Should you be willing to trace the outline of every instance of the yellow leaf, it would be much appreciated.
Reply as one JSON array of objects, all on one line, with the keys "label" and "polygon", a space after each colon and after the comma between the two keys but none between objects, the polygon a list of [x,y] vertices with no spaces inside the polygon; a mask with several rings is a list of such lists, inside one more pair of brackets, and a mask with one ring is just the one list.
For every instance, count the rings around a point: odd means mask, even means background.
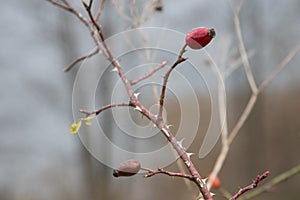
[{"label": "yellow leaf", "polygon": [[76,134],[79,130],[81,126],[81,120],[77,121],[79,122],[75,122],[71,125],[70,132],[72,135]]}]

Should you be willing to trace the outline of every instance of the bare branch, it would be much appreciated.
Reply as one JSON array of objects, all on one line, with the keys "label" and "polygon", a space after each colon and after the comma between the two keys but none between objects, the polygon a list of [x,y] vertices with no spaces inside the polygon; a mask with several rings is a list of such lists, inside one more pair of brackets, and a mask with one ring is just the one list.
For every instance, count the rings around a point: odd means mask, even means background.
[{"label": "bare branch", "polygon": [[188,174],[186,174],[178,172],[173,172],[167,171],[161,168],[158,168],[157,171],[152,170],[147,168],[141,168],[144,170],[149,172],[143,176],[146,178],[148,178],[153,176],[157,174],[165,174],[169,176],[178,177],[180,177],[188,179],[192,181],[194,180],[194,177]]},{"label": "bare branch", "polygon": [[138,79],[132,80],[130,82],[131,85],[134,85],[143,80],[144,80],[149,77],[153,75],[153,74],[167,65],[167,63],[168,62],[164,61],[163,62],[151,71],[143,76],[139,77]]},{"label": "bare branch", "polygon": [[53,4],[66,10],[71,11],[71,8],[67,5],[63,3],[53,0],[46,0],[49,2]]},{"label": "bare branch", "polygon": [[238,46],[242,60],[245,70],[249,84],[253,93],[257,93],[257,86],[255,82],[254,78],[249,61],[247,53],[245,48],[244,43],[241,32],[240,19],[239,21],[238,13],[237,9],[234,6],[232,2],[231,4],[234,15],[234,21],[235,29],[238,39]]},{"label": "bare branch", "polygon": [[244,124],[245,122],[248,118],[256,102],[257,98],[257,94],[252,94],[244,110],[230,134],[228,140],[229,145],[230,145],[238,133],[241,128]]},{"label": "bare branch", "polygon": [[80,110],[80,112],[88,115],[96,114],[97,115],[101,113],[102,111],[115,107],[132,107],[133,105],[129,103],[118,103],[114,104],[109,104],[100,108],[101,109],[96,110],[91,112],[86,110]]},{"label": "bare branch", "polygon": [[71,68],[79,62],[80,62],[86,59],[87,58],[89,58],[95,55],[99,52],[99,49],[98,48],[96,49],[90,53],[86,55],[79,57],[75,60],[69,64],[69,65],[64,68],[64,72],[68,72]]},{"label": "bare branch", "polygon": [[231,200],[235,200],[245,193],[246,192],[253,189],[257,187],[259,183],[260,182],[266,178],[269,174],[269,171],[264,172],[262,175],[258,175],[254,181],[253,182],[253,183],[239,190],[231,199]]},{"label": "bare branch", "polygon": [[215,63],[213,59],[210,57],[211,61],[213,64],[213,71],[215,74],[218,80],[218,105],[219,107],[220,125],[222,133],[221,134],[222,146],[221,151],[219,155],[212,171],[210,175],[211,179],[208,179],[207,186],[210,190],[212,184],[212,180],[215,180],[216,177],[220,171],[224,163],[227,156],[229,150],[228,135],[228,128],[227,113],[226,96],[224,75],[221,72],[219,68]]},{"label": "bare branch", "polygon": [[255,190],[251,191],[245,195],[243,195],[240,199],[242,200],[246,200],[251,199],[263,193],[268,191],[272,188],[280,183],[281,183],[296,175],[300,173],[300,165],[298,165],[292,168],[287,171],[286,171],[281,174],[280,174],[275,177],[270,181],[261,187]]},{"label": "bare branch", "polygon": [[95,21],[98,21],[101,15],[102,11],[104,7],[105,0],[101,0],[98,8],[95,16]]},{"label": "bare branch", "polygon": [[[225,70],[224,79],[227,79],[233,72],[239,68],[242,63],[243,65],[242,59],[240,58],[232,62],[228,69]],[[248,56],[248,58],[250,58],[254,56],[255,52],[254,50],[250,50],[249,52],[246,52]]]},{"label": "bare branch", "polygon": [[164,101],[166,89],[167,84],[168,80],[169,77],[171,73],[176,66],[182,62],[183,62],[187,59],[186,58],[182,58],[183,53],[184,55],[185,49],[187,45],[185,44],[181,49],[179,55],[177,59],[169,69],[164,76],[163,84],[161,92],[160,99],[159,103],[160,103],[159,107],[158,120],[162,120],[163,110]]},{"label": "bare branch", "polygon": [[[171,144],[178,154],[193,177],[193,181],[197,186],[202,195],[205,200],[212,200],[212,196],[207,188],[205,183],[202,179],[199,173],[192,162],[188,154],[184,148],[179,144],[175,137],[170,131],[166,124],[161,120],[157,120],[157,117],[141,104],[135,96],[130,83],[127,78],[120,64],[115,58],[112,53],[106,41],[100,26],[96,21],[91,11],[91,4],[89,5],[83,2],[84,7],[88,13],[91,23],[88,20],[84,21],[82,15],[75,9],[71,11],[78,16],[86,24],[90,31],[92,36],[96,43],[99,49],[104,53],[107,58],[117,70],[120,77],[130,98],[129,103],[113,104],[108,105],[101,108],[97,110],[92,112],[81,110],[81,112],[88,115],[93,114],[98,114],[104,110],[114,107],[121,106],[131,106],[139,111],[156,125],[161,131]],[[170,68],[175,68],[178,64],[186,60],[186,58],[182,58],[186,45],[180,51],[177,61]],[[164,95],[165,91],[162,91],[162,104],[163,106]],[[164,78],[165,86],[166,88],[166,83],[169,78]],[[67,6],[69,2],[66,0],[65,1]],[[172,70],[168,73],[167,77],[169,76]],[[101,48],[103,44],[103,49]]]},{"label": "bare branch", "polygon": [[271,74],[259,85],[258,92],[262,92],[273,80],[287,65],[296,55],[300,50],[300,44],[299,44],[292,50],[289,53],[281,62]]}]

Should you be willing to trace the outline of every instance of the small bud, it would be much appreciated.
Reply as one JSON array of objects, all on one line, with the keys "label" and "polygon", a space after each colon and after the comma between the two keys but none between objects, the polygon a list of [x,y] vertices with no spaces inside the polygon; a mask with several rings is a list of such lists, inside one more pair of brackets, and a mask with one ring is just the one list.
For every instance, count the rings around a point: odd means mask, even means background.
[{"label": "small bud", "polygon": [[113,170],[113,175],[114,177],[127,176],[132,176],[138,173],[141,168],[141,166],[139,162],[135,160],[127,160],[120,164],[120,166],[116,169]]},{"label": "small bud", "polygon": [[200,49],[206,46],[216,35],[215,31],[212,27],[211,29],[203,27],[198,27],[200,28],[196,28],[188,32],[185,39],[186,43],[190,48],[195,49]]}]

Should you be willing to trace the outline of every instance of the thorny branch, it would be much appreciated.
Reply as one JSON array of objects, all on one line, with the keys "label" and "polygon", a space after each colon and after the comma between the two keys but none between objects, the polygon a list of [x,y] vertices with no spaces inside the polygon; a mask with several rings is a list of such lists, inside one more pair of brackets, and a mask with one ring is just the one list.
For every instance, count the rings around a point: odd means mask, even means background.
[{"label": "thorny branch", "polygon": [[300,165],[298,165],[278,175],[268,182],[261,187],[246,194],[241,197],[240,200],[248,200],[253,198],[263,193],[268,191],[278,184],[285,181],[293,176],[300,173]]},{"label": "thorny branch", "polygon": [[[193,182],[197,185],[202,195],[205,200],[212,200],[212,196],[207,188],[205,183],[196,169],[185,149],[180,145],[166,124],[162,120],[158,120],[157,121],[158,117],[154,115],[146,108],[140,103],[134,94],[132,87],[123,70],[119,63],[114,57],[108,45],[107,44],[100,25],[96,21],[91,11],[93,1],[90,1],[88,5],[84,0],[83,4],[89,16],[91,23],[84,18],[81,13],[80,13],[70,5],[68,1],[64,0],[66,6],[62,6],[53,0],[47,0],[54,4],[59,6],[71,12],[77,16],[89,29],[94,40],[98,47],[104,54],[111,63],[116,69],[119,75],[125,86],[127,92],[129,96],[130,100],[128,105],[133,107],[140,112],[155,124],[161,131],[165,136],[171,144],[185,164],[187,168],[191,174]],[[184,45],[179,54],[178,58],[171,67],[165,76],[164,81],[164,86],[162,90],[161,101],[161,108],[163,105],[164,97],[167,81],[169,76],[171,72],[177,65],[186,60],[185,58],[182,58],[186,45]],[[99,113],[104,110],[114,106],[108,105],[107,107],[101,108],[95,113]],[[80,110],[84,113],[89,114],[89,111]]]},{"label": "thorny branch", "polygon": [[[172,145],[188,169],[191,175],[181,173],[171,172],[161,169],[155,171],[147,169],[148,173],[144,177],[150,177],[156,174],[165,174],[171,176],[183,177],[192,181],[197,185],[204,199],[212,199],[209,189],[211,183],[208,183],[208,188],[191,161],[185,149],[180,146],[178,142],[170,131],[168,127],[162,119],[163,109],[167,82],[170,75],[173,70],[177,65],[186,60],[186,58],[181,58],[185,51],[185,45],[181,50],[177,59],[165,74],[160,97],[160,104],[158,116],[154,115],[139,102],[133,91],[131,86],[151,76],[156,72],[167,64],[165,62],[145,75],[135,80],[129,81],[118,61],[114,57],[106,41],[100,26],[97,22],[103,9],[105,0],[101,0],[95,16],[90,12],[94,1],[90,0],[88,4],[83,0],[83,4],[88,14],[90,21],[86,18],[70,4],[69,0],[55,1],[57,0],[46,0],[53,4],[66,10],[74,14],[90,31],[92,37],[97,45],[97,49],[89,54],[78,58],[67,66],[65,69],[66,72],[79,62],[94,55],[99,52],[102,52],[112,64],[118,73],[125,86],[130,99],[129,103],[124,103],[110,104],[91,112],[84,110],[79,111],[88,115],[99,114],[103,111],[110,108],[124,106],[133,107],[150,120],[158,127]],[[234,15],[234,24],[238,39],[238,46],[242,61],[252,93],[244,110],[231,132],[228,131],[227,122],[226,99],[225,94],[220,89],[228,75],[221,73],[217,66],[215,70],[218,77],[219,83],[219,100],[220,116],[225,118],[225,123],[223,128],[222,141],[222,149],[216,162],[212,174],[211,172],[212,181],[217,176],[223,165],[228,153],[230,145],[249,116],[256,102],[258,96],[271,82],[287,65],[300,50],[300,45],[297,45],[265,80],[258,87],[255,82],[249,61],[249,56],[246,51],[241,32],[241,28],[238,14],[240,10],[242,3],[235,7],[231,1],[232,8]],[[236,199],[247,191],[256,187],[258,183],[268,175],[268,171],[262,175],[258,176],[256,180],[250,185],[240,190],[232,199]],[[275,185],[285,178],[279,177],[275,180],[269,186]],[[266,191],[269,187],[266,186],[257,191]],[[291,176],[292,172],[286,176]]]},{"label": "thorny branch", "polygon": [[267,178],[268,174],[269,176],[269,171],[264,172],[262,175],[258,175],[254,181],[253,182],[253,183],[239,190],[231,199],[231,200],[235,200],[239,198],[242,195],[248,191],[253,189],[257,187],[259,183],[260,182],[266,178]]}]

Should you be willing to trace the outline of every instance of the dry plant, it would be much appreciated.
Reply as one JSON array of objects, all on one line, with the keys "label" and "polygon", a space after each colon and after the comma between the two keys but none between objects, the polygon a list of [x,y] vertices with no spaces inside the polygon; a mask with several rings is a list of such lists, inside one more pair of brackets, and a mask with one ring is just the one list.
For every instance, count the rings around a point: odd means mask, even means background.
[{"label": "dry plant", "polygon": [[[173,172],[160,168],[155,170],[147,168],[141,167],[138,161],[129,160],[121,164],[119,168],[114,171],[114,176],[130,176],[135,174],[140,170],[146,171],[145,178],[151,177],[157,174],[164,174],[170,176],[183,178],[197,185],[200,193],[198,199],[211,200],[213,195],[210,191],[213,183],[222,168],[227,157],[232,143],[249,116],[255,105],[258,97],[272,81],[288,64],[300,50],[300,44],[293,48],[289,53],[267,78],[259,85],[255,81],[249,60],[250,53],[246,51],[241,31],[241,26],[239,18],[239,14],[242,3],[235,5],[231,0],[230,3],[234,17],[235,30],[238,41],[238,48],[240,55],[240,61],[244,68],[252,93],[247,104],[232,130],[228,129],[226,98],[224,87],[225,81],[238,66],[239,61],[224,71],[222,71],[211,58],[212,68],[218,80],[218,102],[220,118],[225,121],[220,120],[222,129],[221,139],[222,143],[222,147],[208,180],[201,176],[190,158],[193,153],[188,153],[181,143],[176,139],[163,118],[163,107],[165,103],[165,94],[169,77],[173,70],[179,65],[188,59],[183,57],[187,44],[180,49],[177,59],[170,65],[165,61],[153,68],[146,74],[134,80],[129,80],[120,64],[116,59],[106,41],[106,38],[98,21],[104,7],[105,0],[100,0],[96,13],[92,13],[93,0],[87,2],[83,0],[82,3],[85,9],[87,17],[71,4],[69,0],[46,0],[53,4],[75,15],[89,30],[97,48],[89,54],[79,57],[67,66],[63,71],[68,71],[73,68],[76,64],[99,53],[103,54],[107,58],[114,68],[113,70],[117,72],[125,87],[130,101],[106,105],[95,111],[79,110],[87,116],[80,119],[71,126],[71,133],[77,133],[83,120],[87,124],[103,111],[114,107],[118,107],[122,106],[131,107],[148,119],[158,128],[172,146],[184,164],[189,173],[179,172]],[[138,94],[134,93],[132,86],[143,80],[153,76],[156,72],[165,67],[169,67],[164,76],[161,91],[158,96],[159,100],[159,110],[157,115],[150,112],[138,99]],[[249,191],[257,187],[258,183],[265,179],[269,174],[269,170],[257,176],[253,183],[241,189],[234,195],[226,191],[222,191],[223,195],[228,199],[250,199],[268,190],[277,184],[300,172],[300,165],[276,177],[266,184],[257,190]],[[119,14],[123,19],[131,22],[133,27],[139,27],[150,16],[154,9],[162,10],[162,1],[148,1],[144,7],[144,9],[140,14],[136,7],[137,1],[133,0],[129,8],[130,16],[123,11],[126,7],[116,0],[110,2],[116,7]],[[150,60],[149,53],[146,60]]]}]

